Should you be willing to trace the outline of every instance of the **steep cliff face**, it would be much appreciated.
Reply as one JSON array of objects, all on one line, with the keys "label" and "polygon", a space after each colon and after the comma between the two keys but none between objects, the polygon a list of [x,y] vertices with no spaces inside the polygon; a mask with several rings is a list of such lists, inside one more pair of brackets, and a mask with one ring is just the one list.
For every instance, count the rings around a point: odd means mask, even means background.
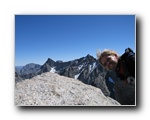
[{"label": "steep cliff face", "polygon": [[22,106],[30,105],[49,106],[80,106],[78,105],[87,106],[116,106],[120,105],[118,102],[110,98],[105,96],[100,89],[89,85],[87,85],[78,80],[62,76],[58,75],[59,74],[47,72],[32,78],[33,79],[27,79],[23,81],[19,82],[16,82],[15,87],[15,105]]}]

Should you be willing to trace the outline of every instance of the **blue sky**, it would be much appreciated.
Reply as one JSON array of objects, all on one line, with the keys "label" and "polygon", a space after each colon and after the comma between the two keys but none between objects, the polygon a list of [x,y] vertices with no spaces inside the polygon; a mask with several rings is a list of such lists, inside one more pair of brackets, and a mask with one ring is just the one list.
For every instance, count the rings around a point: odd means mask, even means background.
[{"label": "blue sky", "polygon": [[96,51],[99,49],[103,50],[104,49],[111,49],[117,51],[120,55],[123,54],[125,49],[129,47],[135,51],[135,15],[15,15],[15,66],[21,66],[25,65],[29,63],[36,63],[41,65],[44,64],[47,59],[50,58],[56,61],[58,60],[67,61],[83,57],[89,54],[96,58]]}]

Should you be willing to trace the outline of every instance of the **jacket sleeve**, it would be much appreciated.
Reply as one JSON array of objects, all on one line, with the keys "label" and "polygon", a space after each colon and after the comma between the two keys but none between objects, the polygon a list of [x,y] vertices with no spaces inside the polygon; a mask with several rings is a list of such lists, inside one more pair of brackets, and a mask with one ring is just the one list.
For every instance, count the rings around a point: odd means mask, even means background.
[{"label": "jacket sleeve", "polygon": [[126,62],[127,67],[130,73],[134,78],[135,76],[135,56],[133,55],[134,56],[130,56]]},{"label": "jacket sleeve", "polygon": [[129,48],[128,47],[125,51],[125,52],[121,57],[121,58],[125,63],[129,72],[131,76],[135,77],[135,53]]}]

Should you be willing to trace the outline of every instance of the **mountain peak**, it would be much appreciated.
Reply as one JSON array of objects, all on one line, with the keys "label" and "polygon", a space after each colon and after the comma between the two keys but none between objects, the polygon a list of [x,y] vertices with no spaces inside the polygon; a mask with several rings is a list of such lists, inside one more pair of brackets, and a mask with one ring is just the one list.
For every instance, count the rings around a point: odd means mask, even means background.
[{"label": "mountain peak", "polygon": [[51,61],[56,62],[50,58],[48,58],[47,61]]},{"label": "mountain peak", "polygon": [[89,54],[86,55],[88,56],[84,57],[90,62],[91,61],[95,61],[96,59],[92,56]]},{"label": "mountain peak", "polygon": [[20,73],[23,75],[30,74],[34,73],[40,69],[41,65],[33,63],[28,63],[30,64],[27,64],[20,69]]},{"label": "mountain peak", "polygon": [[87,54],[87,56],[92,56],[89,54]]},{"label": "mountain peak", "polygon": [[50,58],[48,58],[46,62],[43,64],[47,64],[52,67],[56,65],[55,64],[56,62]]}]

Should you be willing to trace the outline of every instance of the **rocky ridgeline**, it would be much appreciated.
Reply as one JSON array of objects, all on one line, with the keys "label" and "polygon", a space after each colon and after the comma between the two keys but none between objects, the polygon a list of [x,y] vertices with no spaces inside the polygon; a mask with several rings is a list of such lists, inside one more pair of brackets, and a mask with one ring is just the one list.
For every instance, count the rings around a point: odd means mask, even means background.
[{"label": "rocky ridgeline", "polygon": [[99,88],[94,87],[90,85],[87,85],[83,83],[80,81],[70,78],[58,75],[59,74],[54,73],[46,72],[48,73],[43,73],[40,75],[36,76],[31,79],[27,79],[19,82],[16,82],[15,87],[15,105],[20,106],[26,106],[26,105],[30,106],[34,105],[33,106],[39,105],[37,106],[74,106],[78,105],[89,106],[116,106],[120,105],[118,102],[110,98],[105,96]]}]

